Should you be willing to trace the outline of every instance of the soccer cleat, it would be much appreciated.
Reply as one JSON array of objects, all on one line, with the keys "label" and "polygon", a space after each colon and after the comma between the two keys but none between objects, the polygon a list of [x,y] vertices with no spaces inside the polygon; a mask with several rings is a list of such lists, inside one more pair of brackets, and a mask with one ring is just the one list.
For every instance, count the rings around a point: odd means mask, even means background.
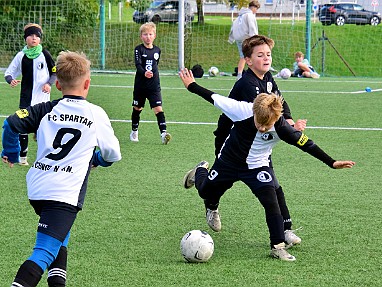
[{"label": "soccer cleat", "polygon": [[161,136],[162,144],[167,145],[171,139],[172,138],[171,134],[167,133],[168,132],[165,132],[161,133]]},{"label": "soccer cleat", "polygon": [[29,163],[27,161],[27,157],[20,157],[19,160],[19,165],[24,166],[29,166]]},{"label": "soccer cleat", "polygon": [[185,175],[183,179],[183,184],[184,188],[188,189],[194,186],[195,182],[195,176],[196,170],[198,167],[202,167],[208,169],[209,163],[206,161],[201,161],[201,162],[197,164],[194,168],[188,171]]},{"label": "soccer cleat", "polygon": [[217,209],[216,210],[212,210],[207,208],[206,213],[206,218],[208,226],[214,231],[217,232],[221,231],[221,224],[220,215]]},{"label": "soccer cleat", "polygon": [[295,261],[296,259],[295,257],[287,252],[285,243],[283,242],[276,245],[275,244],[271,250],[271,256],[278,259],[285,261]]},{"label": "soccer cleat", "polygon": [[138,130],[136,131],[131,131],[130,136],[130,141],[135,142],[139,142],[138,135]]},{"label": "soccer cleat", "polygon": [[297,245],[301,243],[301,238],[297,236],[294,232],[296,231],[294,230],[286,230],[284,231],[285,237],[285,241],[288,246],[291,247],[295,245]]},{"label": "soccer cleat", "polygon": [[319,74],[315,72],[311,72],[310,74],[311,78],[317,79],[321,77],[320,76]]}]

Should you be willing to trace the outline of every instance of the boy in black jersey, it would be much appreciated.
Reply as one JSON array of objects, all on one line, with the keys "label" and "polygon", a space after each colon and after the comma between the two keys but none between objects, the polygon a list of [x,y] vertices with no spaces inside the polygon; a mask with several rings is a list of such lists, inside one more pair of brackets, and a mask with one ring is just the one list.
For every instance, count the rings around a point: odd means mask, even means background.
[{"label": "boy in black jersey", "polygon": [[[5,73],[5,80],[12,88],[16,86],[21,82],[20,101],[19,108],[23,109],[35,104],[49,101],[50,97],[51,85],[56,81],[55,68],[55,64],[49,52],[41,47],[42,28],[38,24],[30,23],[24,27],[24,38],[26,42],[26,46],[14,58]],[[19,138],[21,149],[19,163],[21,165],[29,165],[27,160],[28,142],[28,134],[20,134]],[[22,80],[16,80],[22,74]]]},{"label": "boy in black jersey", "polygon": [[[269,71],[272,64],[272,50],[274,46],[274,42],[272,39],[262,35],[255,35],[243,41],[242,49],[248,66],[248,69],[241,79],[236,82],[230,92],[229,97],[239,101],[253,102],[257,95],[264,93],[274,93],[282,96],[272,75]],[[292,229],[292,220],[286,202],[284,192],[274,173],[273,175],[277,196],[284,221],[285,239],[287,243],[295,245],[301,243],[301,238],[296,235]],[[217,128],[214,132],[215,138],[215,155],[218,156],[224,143],[228,136],[233,125],[233,121],[223,113],[219,118]],[[290,109],[286,101],[283,101],[283,116],[289,124],[294,125],[295,129],[302,131],[306,126],[306,120],[298,120],[294,123]],[[218,213],[213,215],[217,217]],[[272,166],[272,161],[269,162]]]},{"label": "boy in black jersey", "polygon": [[[191,188],[194,184],[204,202],[206,209],[210,227],[215,225],[214,213],[218,210],[220,197],[238,181],[244,182],[258,199],[264,208],[270,236],[271,256],[286,261],[294,261],[295,257],[286,251],[283,217],[281,213],[274,182],[273,169],[269,162],[269,157],[275,144],[281,140],[293,145],[315,157],[334,169],[350,168],[356,163],[352,161],[337,161],[333,159],[322,150],[302,132],[295,129],[288,123],[282,115],[282,99],[279,95],[263,93],[257,96],[253,103],[241,102],[216,94],[196,84],[191,72],[186,69],[179,73],[186,88],[191,92],[197,94],[223,111],[234,123],[229,135],[211,169],[207,169],[208,164],[203,162],[187,173],[184,179],[184,188]],[[212,217],[208,217],[209,212]]]},{"label": "boy in black jersey", "polygon": [[18,111],[5,120],[3,126],[3,150],[1,154],[2,161],[11,167],[17,162],[20,149],[18,141],[18,133],[37,133],[37,148],[36,160],[31,166],[26,177],[29,201],[39,218],[35,245],[32,254],[20,267],[11,286],[16,287],[33,287],[37,286],[44,272],[48,271],[47,282],[50,287],[66,286],[67,264],[67,249],[72,227],[78,213],[83,207],[91,167],[100,166],[107,167],[120,160],[121,156],[119,142],[115,135],[108,116],[102,108],[91,103],[86,100],[90,86],[90,62],[84,54],[66,51],[60,53],[57,59],[57,77],[56,88],[62,92],[63,98],[56,100],[37,104]]},{"label": "boy in black jersey", "polygon": [[135,48],[135,64],[137,69],[135,77],[133,96],[133,109],[131,118],[132,122],[132,130],[130,134],[130,140],[133,142],[138,142],[138,130],[141,112],[144,107],[146,99],[148,99],[151,108],[156,116],[162,143],[167,144],[171,140],[171,136],[167,131],[165,117],[162,106],[162,100],[158,65],[161,53],[161,49],[153,44],[156,37],[156,25],[151,22],[143,24],[140,28],[140,39],[144,42]]}]

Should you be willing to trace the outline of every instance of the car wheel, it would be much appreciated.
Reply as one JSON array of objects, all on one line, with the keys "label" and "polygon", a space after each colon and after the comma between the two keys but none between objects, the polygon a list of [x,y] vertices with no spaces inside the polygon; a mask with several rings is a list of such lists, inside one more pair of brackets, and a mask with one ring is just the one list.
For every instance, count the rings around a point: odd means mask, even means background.
[{"label": "car wheel", "polygon": [[373,16],[370,21],[370,25],[376,26],[376,25],[380,24],[380,20],[381,21],[377,16]]},{"label": "car wheel", "polygon": [[336,25],[338,26],[342,26],[344,25],[346,21],[344,16],[338,16],[336,19]]},{"label": "car wheel", "polygon": [[161,20],[160,16],[158,15],[154,15],[151,20],[153,23],[158,24]]}]

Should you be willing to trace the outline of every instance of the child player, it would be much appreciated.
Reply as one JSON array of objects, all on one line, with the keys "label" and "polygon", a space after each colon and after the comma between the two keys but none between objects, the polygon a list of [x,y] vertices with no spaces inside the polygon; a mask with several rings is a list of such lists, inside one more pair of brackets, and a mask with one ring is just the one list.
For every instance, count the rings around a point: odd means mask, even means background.
[{"label": "child player", "polygon": [[[90,86],[90,62],[85,55],[72,52],[61,52],[57,59],[57,78],[56,87],[62,92],[63,98],[49,102],[42,103],[19,110],[4,121],[2,161],[12,166],[18,159],[19,146],[18,139],[19,134],[36,133],[38,146],[36,160],[31,167],[26,176],[28,195],[30,203],[39,217],[36,240],[31,256],[20,266],[11,287],[33,287],[37,286],[44,272],[48,270],[47,282],[49,287],[66,286],[67,248],[72,226],[76,218],[78,212],[82,209],[86,192],[90,169],[96,166],[106,167],[121,159],[119,141],[115,136],[109,119],[105,111],[100,107],[90,103],[86,100]],[[95,151],[96,146],[99,150]]]},{"label": "child player", "polygon": [[146,99],[148,99],[151,108],[156,116],[162,143],[167,144],[171,139],[171,135],[165,130],[167,129],[164,112],[162,106],[162,100],[158,66],[161,53],[161,49],[153,44],[156,37],[156,25],[151,22],[142,25],[139,31],[142,42],[139,46],[135,47],[135,59],[136,71],[133,95],[133,109],[131,118],[132,122],[132,130],[130,134],[130,140],[133,142],[138,142],[138,130],[141,112],[144,107]]},{"label": "child player", "polygon": [[[21,81],[16,78],[22,74],[19,108],[24,109],[31,105],[49,101],[50,97],[51,85],[56,81],[55,70],[56,68],[54,62],[50,53],[41,47],[42,28],[37,24],[29,23],[24,28],[24,38],[26,42],[26,46],[15,56],[5,73],[5,79],[10,86],[13,87],[17,86]],[[28,145],[28,134],[20,134],[19,137],[21,147],[19,165],[28,165],[27,157]]]}]

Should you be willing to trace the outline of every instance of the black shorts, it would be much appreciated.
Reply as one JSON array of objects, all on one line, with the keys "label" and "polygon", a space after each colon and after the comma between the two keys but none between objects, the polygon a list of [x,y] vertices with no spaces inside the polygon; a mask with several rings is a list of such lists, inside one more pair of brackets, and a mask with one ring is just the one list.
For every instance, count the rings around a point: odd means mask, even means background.
[{"label": "black shorts", "polygon": [[278,184],[274,179],[274,170],[270,167],[262,167],[254,169],[246,169],[242,170],[233,168],[229,165],[224,163],[220,160],[216,160],[209,172],[207,179],[204,180],[202,185],[198,190],[201,197],[215,202],[219,201],[220,197],[230,188],[231,188],[236,181],[241,181],[247,185],[251,190],[253,194],[257,196],[259,191],[266,186],[270,186],[275,189]]},{"label": "black shorts", "polygon": [[143,108],[145,105],[146,98],[149,102],[150,106],[151,109],[156,107],[158,106],[162,106],[162,99],[161,92],[159,91],[154,92],[150,91],[138,91],[134,90],[133,95],[133,101],[132,106]]},{"label": "black shorts", "polygon": [[63,242],[71,228],[76,218],[77,214],[80,209],[78,207],[65,203],[56,201],[44,200],[30,200],[30,203],[34,209],[36,214],[40,216],[40,218],[37,231],[46,234],[55,238]]}]

